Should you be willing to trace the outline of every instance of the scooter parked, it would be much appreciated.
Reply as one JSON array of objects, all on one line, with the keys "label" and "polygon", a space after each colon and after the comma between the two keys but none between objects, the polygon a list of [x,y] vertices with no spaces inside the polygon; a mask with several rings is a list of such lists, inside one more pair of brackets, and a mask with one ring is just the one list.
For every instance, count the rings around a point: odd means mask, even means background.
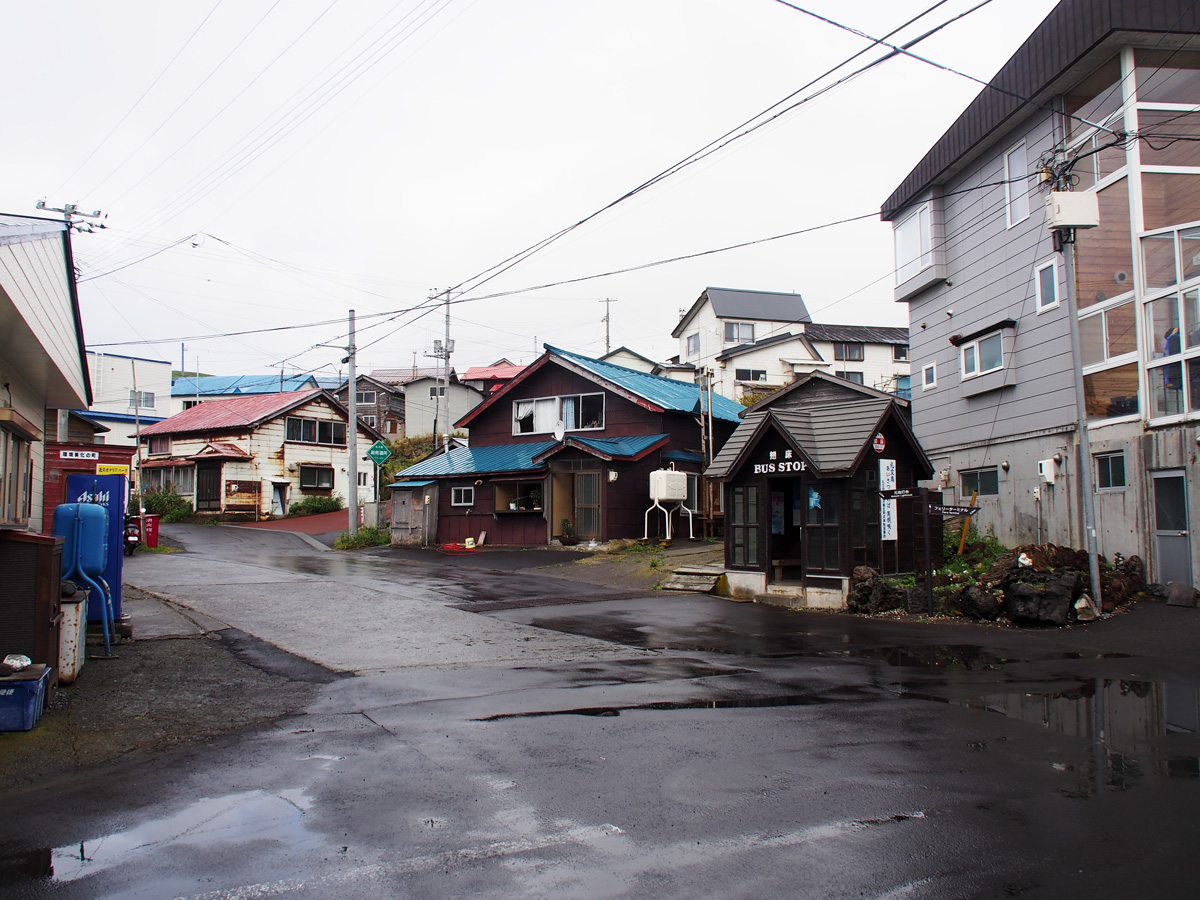
[{"label": "scooter parked", "polygon": [[132,514],[125,515],[124,534],[124,546],[123,551],[125,556],[132,556],[141,542],[141,538],[140,517]]}]

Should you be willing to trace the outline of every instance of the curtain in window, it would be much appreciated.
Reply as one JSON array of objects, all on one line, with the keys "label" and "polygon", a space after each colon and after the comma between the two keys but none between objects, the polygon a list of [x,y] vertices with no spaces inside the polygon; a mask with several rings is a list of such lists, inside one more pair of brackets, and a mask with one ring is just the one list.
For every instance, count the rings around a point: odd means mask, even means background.
[{"label": "curtain in window", "polygon": [[562,397],[562,420],[567,430],[578,429],[577,408],[577,402],[578,398],[574,396]]},{"label": "curtain in window", "polygon": [[556,398],[535,400],[534,419],[534,433],[548,433],[552,432],[556,421],[558,404]]}]

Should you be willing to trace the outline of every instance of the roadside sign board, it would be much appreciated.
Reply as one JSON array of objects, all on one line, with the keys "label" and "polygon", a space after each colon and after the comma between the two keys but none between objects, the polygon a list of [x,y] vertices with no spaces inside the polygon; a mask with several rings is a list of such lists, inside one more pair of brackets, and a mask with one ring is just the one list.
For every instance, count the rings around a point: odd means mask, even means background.
[{"label": "roadside sign board", "polygon": [[931,514],[947,516],[960,516],[964,515],[969,516],[973,515],[979,511],[979,507],[957,506],[949,506],[945,505],[931,504],[928,509]]},{"label": "roadside sign board", "polygon": [[906,488],[904,489],[895,489],[878,491],[880,498],[884,500],[909,499],[920,496],[920,489],[916,488]]},{"label": "roadside sign board", "polygon": [[367,451],[367,456],[377,465],[382,466],[392,455],[391,451],[383,441],[379,440],[374,443]]}]

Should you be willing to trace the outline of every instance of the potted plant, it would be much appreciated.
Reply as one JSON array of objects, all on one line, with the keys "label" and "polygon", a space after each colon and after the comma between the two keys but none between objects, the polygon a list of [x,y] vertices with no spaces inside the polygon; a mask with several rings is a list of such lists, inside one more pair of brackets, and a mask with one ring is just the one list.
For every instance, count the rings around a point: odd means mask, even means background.
[{"label": "potted plant", "polygon": [[542,505],[541,501],[542,499],[542,492],[540,488],[533,488],[530,492],[529,496],[531,503],[531,508],[536,509],[540,509]]},{"label": "potted plant", "polygon": [[567,518],[562,518],[562,534],[560,540],[561,544],[565,546],[572,546],[576,545],[578,541],[573,532],[573,527],[571,521]]}]

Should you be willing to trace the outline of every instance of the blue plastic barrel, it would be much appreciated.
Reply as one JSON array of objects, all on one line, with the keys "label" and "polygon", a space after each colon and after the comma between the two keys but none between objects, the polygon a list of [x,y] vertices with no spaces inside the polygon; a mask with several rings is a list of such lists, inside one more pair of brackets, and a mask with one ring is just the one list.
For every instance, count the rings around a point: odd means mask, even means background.
[{"label": "blue plastic barrel", "polygon": [[[92,576],[102,575],[108,563],[108,512],[105,507],[92,503],[69,503],[56,506],[52,520],[52,530],[55,535],[64,537],[63,558],[64,571],[70,571],[78,555],[80,567],[85,574]],[[79,547],[75,547],[77,518],[79,522]]]}]

